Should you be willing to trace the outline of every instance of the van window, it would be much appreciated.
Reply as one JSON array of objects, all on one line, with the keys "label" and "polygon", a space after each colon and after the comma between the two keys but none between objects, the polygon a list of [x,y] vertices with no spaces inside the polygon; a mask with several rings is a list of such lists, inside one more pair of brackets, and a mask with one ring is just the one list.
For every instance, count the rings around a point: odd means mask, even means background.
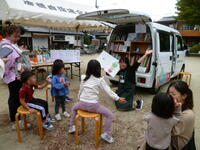
[{"label": "van window", "polygon": [[159,32],[160,42],[160,52],[170,52],[170,34],[166,32]]},{"label": "van window", "polygon": [[177,38],[177,50],[179,51],[183,51],[183,45],[182,38],[180,36],[176,36]]}]

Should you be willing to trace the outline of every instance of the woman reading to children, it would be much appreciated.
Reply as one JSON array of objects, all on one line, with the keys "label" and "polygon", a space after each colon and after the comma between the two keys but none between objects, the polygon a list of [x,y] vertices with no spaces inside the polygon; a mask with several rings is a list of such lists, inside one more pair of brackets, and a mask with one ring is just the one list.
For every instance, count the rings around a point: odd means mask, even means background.
[{"label": "woman reading to children", "polygon": [[[132,110],[133,108],[132,103],[133,105],[133,99],[135,92],[135,73],[140,65],[143,61],[148,55],[152,54],[153,50],[151,50],[147,49],[144,55],[136,62],[131,66],[128,58],[121,58],[119,62],[120,64],[120,70],[118,74],[120,78],[119,81],[118,88],[116,92],[119,97],[122,97],[126,99],[127,103],[123,104],[122,104],[117,101],[116,100],[115,104],[118,110]],[[138,106],[136,106],[136,108],[141,109],[143,104],[143,101],[138,101]]]}]

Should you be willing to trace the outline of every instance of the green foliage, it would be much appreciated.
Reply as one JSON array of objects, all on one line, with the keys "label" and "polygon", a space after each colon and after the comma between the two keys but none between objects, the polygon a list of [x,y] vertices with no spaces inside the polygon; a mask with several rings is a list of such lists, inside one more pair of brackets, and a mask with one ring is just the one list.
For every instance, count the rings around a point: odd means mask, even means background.
[{"label": "green foliage", "polygon": [[178,19],[183,20],[185,20],[188,24],[195,25],[200,25],[200,0],[177,0],[177,4],[175,5],[177,5],[178,15]]},{"label": "green foliage", "polygon": [[90,45],[92,41],[92,37],[86,34],[85,36],[84,34],[84,44],[89,45]]},{"label": "green foliage", "polygon": [[190,53],[198,53],[200,50],[200,44],[196,44],[195,46],[194,44],[190,50]]}]

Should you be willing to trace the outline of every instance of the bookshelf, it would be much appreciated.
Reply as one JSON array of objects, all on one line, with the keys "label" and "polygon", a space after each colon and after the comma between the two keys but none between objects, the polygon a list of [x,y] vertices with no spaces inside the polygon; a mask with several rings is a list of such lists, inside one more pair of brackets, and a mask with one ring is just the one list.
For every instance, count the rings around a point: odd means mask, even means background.
[{"label": "bookshelf", "polygon": [[116,53],[123,54],[131,54],[129,52],[119,51],[114,51],[116,50],[112,51],[112,53]]},{"label": "bookshelf", "polygon": [[[111,46],[111,50],[112,54],[118,58],[123,57],[128,57],[130,59],[130,63],[131,65],[135,63],[141,56],[145,54],[146,49],[148,49],[148,47],[152,45],[152,42],[148,41],[144,41],[144,38],[143,40],[137,41],[130,41],[128,46],[126,43],[127,41],[120,40],[116,40],[112,41]],[[138,71],[144,73],[148,72],[150,69],[151,60],[151,56],[148,56],[142,63],[139,68]]]}]

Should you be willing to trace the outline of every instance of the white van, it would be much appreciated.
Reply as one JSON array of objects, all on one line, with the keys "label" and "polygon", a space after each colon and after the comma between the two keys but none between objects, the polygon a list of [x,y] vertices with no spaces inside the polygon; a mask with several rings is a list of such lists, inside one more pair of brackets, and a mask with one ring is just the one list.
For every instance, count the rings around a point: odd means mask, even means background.
[{"label": "white van", "polygon": [[116,25],[115,26],[110,36],[108,46],[107,48],[108,52],[117,58],[124,57],[129,57],[131,65],[138,59],[138,58],[142,56],[147,48],[152,48],[155,52],[145,60],[138,69],[136,73],[136,84],[137,86],[151,89],[152,92],[156,92],[162,85],[168,82],[172,78],[176,77],[180,73],[178,72],[184,71],[185,65],[185,52],[181,35],[177,30],[168,27],[157,23],[153,23],[151,19],[148,15],[139,13],[133,13],[128,10],[124,9],[113,9],[109,10],[104,10],[92,12],[85,14],[83,14],[77,17],[78,20],[93,20],[105,22]]}]

